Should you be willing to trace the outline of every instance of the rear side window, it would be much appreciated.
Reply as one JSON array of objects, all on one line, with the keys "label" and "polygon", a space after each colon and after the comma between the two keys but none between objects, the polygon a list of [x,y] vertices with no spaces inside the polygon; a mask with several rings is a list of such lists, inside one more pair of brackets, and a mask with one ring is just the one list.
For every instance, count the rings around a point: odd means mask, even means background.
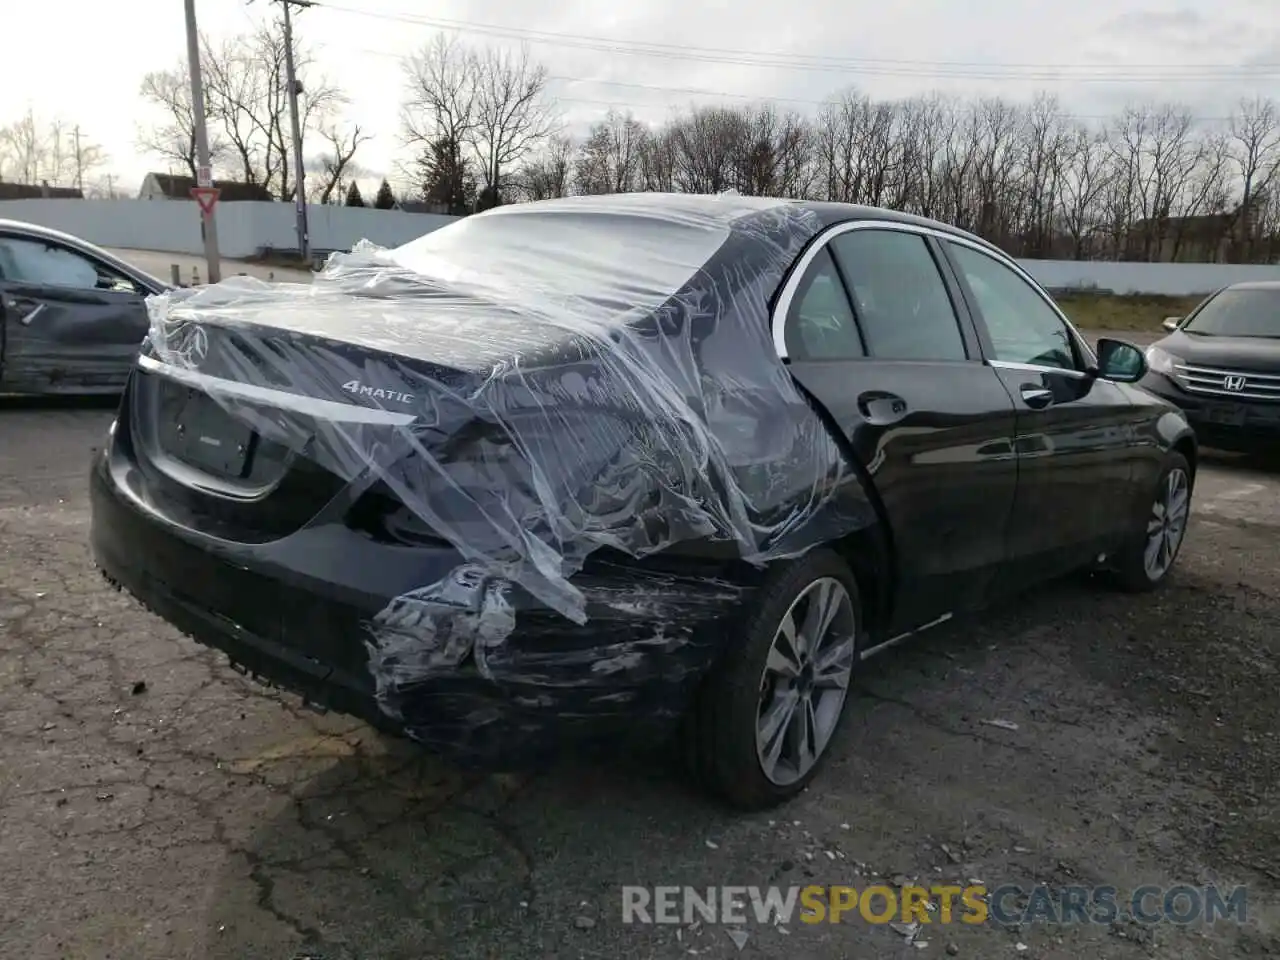
[{"label": "rear side window", "polygon": [[798,360],[837,360],[862,358],[865,353],[856,322],[843,284],[832,260],[829,250],[823,248],[808,267],[791,303],[785,328],[788,355]]},{"label": "rear side window", "polygon": [[854,231],[835,237],[829,245],[847,284],[858,321],[871,357],[890,360],[951,361],[968,359],[955,310],[931,251],[922,236],[900,231],[868,229]]}]

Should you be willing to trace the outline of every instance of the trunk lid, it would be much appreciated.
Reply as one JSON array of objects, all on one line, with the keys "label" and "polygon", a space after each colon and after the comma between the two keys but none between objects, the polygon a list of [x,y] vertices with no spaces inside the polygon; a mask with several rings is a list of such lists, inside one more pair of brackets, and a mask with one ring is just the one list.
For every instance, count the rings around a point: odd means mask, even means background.
[{"label": "trunk lid", "polygon": [[342,309],[311,296],[275,296],[254,286],[249,306],[241,296],[228,308],[176,309],[154,330],[135,371],[127,400],[132,448],[150,505],[176,523],[203,534],[246,544],[280,539],[316,520],[342,521],[373,537],[400,544],[451,543],[474,557],[519,559],[530,552],[527,527],[533,516],[554,525],[553,506],[625,444],[624,429],[597,412],[635,398],[602,382],[598,344],[571,329],[518,314],[497,304],[455,294],[343,297]]}]

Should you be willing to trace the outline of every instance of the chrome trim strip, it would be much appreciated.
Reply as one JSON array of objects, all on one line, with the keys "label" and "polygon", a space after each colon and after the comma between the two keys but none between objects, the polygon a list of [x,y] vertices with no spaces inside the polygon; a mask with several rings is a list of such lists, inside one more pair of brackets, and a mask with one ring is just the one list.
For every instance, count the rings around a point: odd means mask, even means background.
[{"label": "chrome trim strip", "polygon": [[864,661],[904,641],[909,638],[932,628],[952,619],[953,613],[949,612],[931,621],[914,629],[898,635],[878,644],[859,652],[858,659]]},{"label": "chrome trim strip", "polygon": [[[968,247],[1010,268],[1030,285],[1066,326],[1085,358],[1096,363],[1096,358],[1092,350],[1067,317],[1035,280],[1011,258],[973,239],[923,225],[880,220],[857,220],[835,224],[823,230],[796,263],[777,300],[770,321],[775,350],[780,359],[790,359],[785,342],[785,321],[800,282],[812,261],[832,239],[849,232],[868,229],[889,230],[930,237]],[[969,363],[982,358],[970,358]]]},{"label": "chrome trim strip", "polygon": [[1177,363],[1174,368],[1190,375],[1200,375],[1214,377],[1240,376],[1251,382],[1256,380],[1275,381],[1276,386],[1280,386],[1280,374],[1258,372],[1241,369],[1230,369],[1202,366],[1186,363]]},{"label": "chrome trim strip", "polygon": [[996,360],[989,360],[988,365],[994,368],[999,369],[1037,373],[1049,373],[1061,375],[1073,378],[1082,379],[1089,375],[1081,371],[1062,368],[1053,366],[1021,363]]},{"label": "chrome trim strip", "polygon": [[163,362],[141,354],[138,359],[138,366],[147,372],[161,375],[212,394],[228,395],[256,403],[261,403],[332,421],[403,426],[412,423],[417,419],[415,415],[312,397],[216,377]]},{"label": "chrome trim strip", "polygon": [[[1275,374],[1201,366],[1177,361],[1173,368],[1173,380],[1187,393],[1198,396],[1205,396],[1244,401],[1280,402],[1280,374]],[[1240,390],[1227,390],[1223,381],[1238,377],[1244,381],[1245,388]]]},{"label": "chrome trim strip", "polygon": [[1229,399],[1269,401],[1280,401],[1280,391],[1270,394],[1259,394],[1246,391],[1231,391],[1188,384],[1181,384],[1188,392],[1196,395],[1217,396]]}]

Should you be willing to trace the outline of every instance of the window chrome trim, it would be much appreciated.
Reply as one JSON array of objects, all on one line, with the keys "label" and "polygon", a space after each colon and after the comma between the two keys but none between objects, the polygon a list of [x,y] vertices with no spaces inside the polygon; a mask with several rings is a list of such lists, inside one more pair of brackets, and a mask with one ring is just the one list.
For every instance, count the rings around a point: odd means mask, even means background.
[{"label": "window chrome trim", "polygon": [[[1033,289],[1065,326],[1086,360],[1096,364],[1096,356],[1071,322],[1035,279],[1012,258],[978,240],[928,226],[887,220],[856,220],[835,224],[823,230],[795,264],[780,293],[771,316],[771,330],[776,353],[781,360],[788,360],[789,356],[785,341],[785,323],[800,283],[812,262],[834,238],[854,231],[871,229],[897,231],[954,243],[974,250],[1009,268]],[[1030,367],[1034,369],[1085,376],[1083,371],[1069,371],[1053,367]],[[1005,365],[1011,369],[1026,365]],[[946,282],[939,268],[939,279]],[[864,357],[870,361],[878,358]]]},{"label": "window chrome trim", "polygon": [[216,398],[219,394],[233,396],[247,401],[265,404],[331,421],[404,426],[417,420],[416,415],[307,396],[216,377],[196,371],[166,363],[146,355],[140,355],[137,361],[139,368],[203,390]]}]

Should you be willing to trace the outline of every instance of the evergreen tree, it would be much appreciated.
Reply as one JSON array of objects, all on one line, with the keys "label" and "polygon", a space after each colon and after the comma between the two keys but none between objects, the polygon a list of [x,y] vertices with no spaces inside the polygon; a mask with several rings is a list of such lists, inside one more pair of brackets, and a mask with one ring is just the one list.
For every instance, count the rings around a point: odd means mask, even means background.
[{"label": "evergreen tree", "polygon": [[464,216],[476,209],[476,187],[468,159],[463,156],[461,144],[457,141],[443,136],[432,142],[418,159],[422,196],[425,202],[451,215]]},{"label": "evergreen tree", "polygon": [[504,203],[500,190],[490,185],[483,188],[478,195],[475,210],[479,212],[499,206]]},{"label": "evergreen tree", "polygon": [[384,210],[393,209],[395,205],[395,199],[391,187],[385,178],[379,187],[374,204],[374,208]]},{"label": "evergreen tree", "polygon": [[364,207],[366,206],[357,183],[352,181],[346,195],[345,205],[349,207]]}]

